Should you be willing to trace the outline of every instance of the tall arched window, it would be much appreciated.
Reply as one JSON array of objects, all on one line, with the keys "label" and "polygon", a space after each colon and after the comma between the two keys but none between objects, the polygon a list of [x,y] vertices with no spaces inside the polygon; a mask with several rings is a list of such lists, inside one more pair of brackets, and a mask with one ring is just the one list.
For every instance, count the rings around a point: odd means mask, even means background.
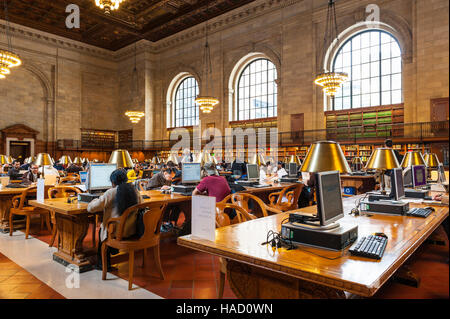
[{"label": "tall arched window", "polygon": [[357,34],[350,38],[343,44],[337,53],[332,65],[332,69],[336,72],[346,72],[349,76],[349,80],[344,83],[342,87],[335,96],[333,104],[333,110],[338,110],[373,106],[397,104],[402,103],[402,72],[401,51],[397,40],[390,34],[384,31],[378,30],[368,30]]},{"label": "tall arched window", "polygon": [[257,59],[248,64],[241,73],[238,81],[237,104],[237,120],[247,120],[272,117],[277,116],[277,86],[275,82],[277,75],[275,66],[269,59]]},{"label": "tall arched window", "polygon": [[195,100],[199,92],[199,88],[198,84],[196,80],[193,76],[189,76],[182,80],[177,89],[175,94],[174,105],[174,127],[195,126],[199,124],[199,108],[197,104],[196,106]]}]

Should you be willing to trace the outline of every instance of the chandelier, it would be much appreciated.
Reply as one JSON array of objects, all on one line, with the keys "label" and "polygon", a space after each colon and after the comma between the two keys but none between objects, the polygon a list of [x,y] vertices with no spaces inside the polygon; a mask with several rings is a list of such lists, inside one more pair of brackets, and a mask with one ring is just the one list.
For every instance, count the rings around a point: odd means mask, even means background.
[{"label": "chandelier", "polygon": [[102,9],[107,14],[109,14],[111,11],[116,10],[119,8],[120,3],[121,3],[125,0],[95,0],[96,5]]},{"label": "chandelier", "polygon": [[210,91],[209,85],[210,79],[212,72],[211,60],[210,53],[210,48],[208,42],[208,31],[207,20],[205,26],[205,46],[203,60],[203,71],[204,79],[203,83],[203,88],[202,93],[205,95],[198,95],[195,101],[199,106],[200,110],[204,113],[210,113],[219,102],[219,100],[213,96],[209,95],[209,91],[213,92],[212,85]]},{"label": "chandelier", "polygon": [[13,53],[11,39],[9,32],[9,22],[7,5],[7,1],[4,0],[4,8],[6,25],[5,32],[8,45],[8,49],[4,50],[0,48],[0,79],[4,79],[8,75],[11,73],[11,68],[19,66],[23,63],[17,54]]},{"label": "chandelier", "polygon": [[[316,76],[314,83],[318,85],[323,87],[323,92],[330,96],[334,96],[343,83],[348,79],[348,74],[341,72],[330,72],[324,71]],[[327,17],[326,27],[324,39],[324,50],[329,44],[330,46],[332,42],[335,38],[339,42],[338,36],[336,18],[335,4],[335,0],[329,0],[328,4]]]},{"label": "chandelier", "polygon": [[135,124],[139,122],[141,118],[145,116],[145,114],[144,112],[134,111],[128,111],[124,113],[126,114],[125,115],[129,117],[130,121],[134,124]]}]

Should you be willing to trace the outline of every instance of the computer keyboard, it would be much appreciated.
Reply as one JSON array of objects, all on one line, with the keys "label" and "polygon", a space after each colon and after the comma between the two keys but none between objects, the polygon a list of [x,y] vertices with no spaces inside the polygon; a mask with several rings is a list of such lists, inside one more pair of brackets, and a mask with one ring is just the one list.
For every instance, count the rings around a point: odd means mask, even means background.
[{"label": "computer keyboard", "polygon": [[17,183],[13,183],[9,184],[5,187],[10,188],[26,188],[30,185],[28,185]]},{"label": "computer keyboard", "polygon": [[414,207],[405,214],[408,216],[420,217],[424,218],[428,217],[431,214],[432,210],[430,209],[420,208]]},{"label": "computer keyboard", "polygon": [[373,259],[381,259],[384,253],[388,240],[386,237],[373,235],[366,236],[368,237],[363,237],[349,250],[352,255],[366,257]]}]

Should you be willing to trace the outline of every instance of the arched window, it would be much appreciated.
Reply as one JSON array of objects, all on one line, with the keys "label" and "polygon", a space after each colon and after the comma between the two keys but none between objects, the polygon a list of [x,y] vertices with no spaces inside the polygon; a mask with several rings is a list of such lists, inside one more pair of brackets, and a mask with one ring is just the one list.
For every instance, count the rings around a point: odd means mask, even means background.
[{"label": "arched window", "polygon": [[198,84],[196,80],[192,75],[183,79],[177,87],[174,100],[173,127],[195,126],[199,124],[199,108],[197,104],[196,106],[195,100],[199,92],[199,88]]},{"label": "arched window", "polygon": [[401,51],[398,42],[392,35],[387,32],[379,30],[368,30],[357,34],[350,38],[341,46],[336,55],[331,68],[336,72],[345,72],[349,74],[349,79],[336,94],[332,106],[334,110],[338,110],[373,106],[397,104],[402,103],[402,72]]},{"label": "arched window", "polygon": [[245,67],[239,77],[238,83],[236,120],[247,120],[265,118],[277,116],[277,86],[275,82],[277,76],[276,67],[270,60],[261,58],[252,61]]}]

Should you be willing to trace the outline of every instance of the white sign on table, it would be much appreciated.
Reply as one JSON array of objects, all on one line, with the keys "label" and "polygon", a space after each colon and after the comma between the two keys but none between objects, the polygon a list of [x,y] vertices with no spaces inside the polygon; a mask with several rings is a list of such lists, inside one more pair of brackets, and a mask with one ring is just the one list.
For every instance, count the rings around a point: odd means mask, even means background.
[{"label": "white sign on table", "polygon": [[36,200],[39,202],[44,202],[45,194],[45,179],[41,178],[40,177],[37,181],[37,187],[36,196]]},{"label": "white sign on table", "polygon": [[215,197],[201,196],[192,196],[192,231],[192,235],[197,237],[213,241],[215,241],[215,215],[216,201]]}]

